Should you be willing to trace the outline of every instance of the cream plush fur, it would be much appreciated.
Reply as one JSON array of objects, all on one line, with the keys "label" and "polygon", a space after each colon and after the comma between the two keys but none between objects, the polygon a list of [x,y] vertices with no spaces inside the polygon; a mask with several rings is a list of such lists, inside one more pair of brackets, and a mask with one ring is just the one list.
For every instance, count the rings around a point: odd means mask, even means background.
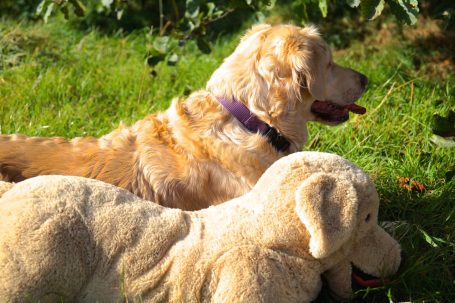
[{"label": "cream plush fur", "polygon": [[139,198],[124,190],[98,181],[79,177],[41,176],[16,184],[10,189],[3,183],[4,192],[0,202],[0,302],[21,302],[27,300],[46,302],[60,302],[61,297],[66,302],[115,302],[127,298],[131,302],[307,302],[317,297],[321,287],[321,274],[325,274],[332,292],[344,298],[351,297],[351,263],[372,276],[383,277],[395,273],[400,263],[400,245],[377,225],[378,198],[374,185],[365,173],[353,164],[335,155],[313,152],[301,152],[286,157],[273,164],[260,179],[251,192],[228,202],[199,211],[191,212],[163,207]]}]

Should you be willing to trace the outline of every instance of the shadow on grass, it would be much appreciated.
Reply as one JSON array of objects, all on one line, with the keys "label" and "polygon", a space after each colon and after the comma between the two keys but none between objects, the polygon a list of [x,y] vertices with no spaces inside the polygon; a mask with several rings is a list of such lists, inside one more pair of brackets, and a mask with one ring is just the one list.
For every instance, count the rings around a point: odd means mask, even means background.
[{"label": "shadow on grass", "polygon": [[443,302],[455,302],[455,289],[454,285],[455,263],[455,182],[453,178],[436,190],[420,194],[394,188],[378,188],[379,193],[383,202],[380,211],[380,220],[393,222],[393,227],[389,232],[401,243],[403,252],[406,257],[403,265],[390,288],[394,301],[420,301]]}]

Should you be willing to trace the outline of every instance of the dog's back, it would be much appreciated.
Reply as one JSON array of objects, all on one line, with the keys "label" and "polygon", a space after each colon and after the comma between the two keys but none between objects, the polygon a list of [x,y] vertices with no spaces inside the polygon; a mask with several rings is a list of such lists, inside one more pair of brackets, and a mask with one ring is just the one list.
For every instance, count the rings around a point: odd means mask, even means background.
[{"label": "dog's back", "polygon": [[[80,176],[100,180],[128,190],[142,198],[155,202],[161,205],[188,210],[202,209],[240,195],[248,191],[262,173],[278,157],[274,155],[265,163],[255,163],[255,155],[251,155],[242,147],[238,147],[224,138],[219,138],[208,132],[223,114],[217,113],[214,118],[211,114],[206,114],[196,121],[188,121],[189,112],[182,111],[183,103],[175,102],[167,112],[150,115],[129,127],[123,126],[100,138],[86,137],[70,139],[58,138],[29,137],[18,135],[0,135],[0,180],[15,182],[42,175],[57,175]],[[195,93],[183,102],[188,109],[193,101],[213,105],[218,103],[204,93]],[[199,114],[200,106],[194,106],[193,110]],[[243,162],[248,162],[249,166],[245,166]]]}]

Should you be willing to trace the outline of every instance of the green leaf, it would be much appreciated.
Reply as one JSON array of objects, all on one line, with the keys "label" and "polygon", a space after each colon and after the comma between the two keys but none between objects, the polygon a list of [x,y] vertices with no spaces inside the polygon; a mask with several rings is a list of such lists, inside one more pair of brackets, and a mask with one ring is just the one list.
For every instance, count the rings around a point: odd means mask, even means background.
[{"label": "green leaf", "polygon": [[404,22],[409,25],[415,24],[417,20],[417,14],[419,13],[418,0],[390,0],[389,5],[392,12],[400,22]]},{"label": "green leaf", "polygon": [[177,61],[178,63],[179,57],[176,53],[172,53],[169,57],[167,61],[167,64],[172,66],[176,65]]},{"label": "green leaf", "polygon": [[200,10],[200,5],[199,1],[195,0],[187,0],[186,3],[185,17],[190,18],[192,19],[197,18],[198,15]]},{"label": "green leaf", "polygon": [[422,234],[424,238],[427,243],[434,247],[438,247],[438,245],[429,234],[424,231],[425,230],[420,229],[420,231]]},{"label": "green leaf", "polygon": [[455,140],[449,139],[433,134],[430,138],[431,143],[432,142],[436,145],[440,147],[447,148],[455,148]]},{"label": "green leaf", "polygon": [[165,54],[168,52],[169,46],[169,37],[167,36],[163,36],[161,37],[157,37],[153,42],[153,47],[158,53]]},{"label": "green leaf", "polygon": [[443,26],[444,30],[451,30],[455,28],[455,8],[450,8],[441,13],[441,17],[443,21]]},{"label": "green leaf", "polygon": [[207,54],[211,53],[211,49],[210,45],[204,38],[200,37],[198,37],[196,42],[199,49],[202,53]]},{"label": "green leaf", "polygon": [[114,0],[101,0],[102,5],[107,8],[110,9],[112,4]]},{"label": "green leaf", "polygon": [[43,17],[45,23],[49,22],[48,21],[48,19],[52,13],[54,8],[54,3],[50,3],[47,7],[46,11]]},{"label": "green leaf", "polygon": [[348,5],[354,8],[354,7],[358,7],[360,4],[361,0],[347,0]]},{"label": "green leaf", "polygon": [[327,15],[328,8],[327,1],[328,0],[319,0],[319,8],[321,12],[323,17],[325,18]]},{"label": "green leaf", "polygon": [[260,23],[264,23],[266,18],[264,14],[260,11],[257,11],[254,15],[256,19],[257,22]]},{"label": "green leaf", "polygon": [[361,11],[363,16],[370,20],[372,20],[379,16],[384,8],[384,0],[363,0],[361,6]]},{"label": "green leaf", "polygon": [[75,13],[78,17],[80,17],[84,16],[87,9],[86,8],[84,4],[79,0],[69,0],[70,3],[73,4]]},{"label": "green leaf", "polygon": [[40,2],[36,9],[36,13],[37,15],[41,15],[44,10],[44,8],[48,5],[48,1],[46,0],[44,0]]},{"label": "green leaf", "polygon": [[214,12],[216,8],[215,4],[212,2],[208,2],[207,4],[206,2],[207,10],[207,16],[209,16],[213,15]]},{"label": "green leaf", "polygon": [[116,13],[117,20],[120,20],[122,18],[124,11],[122,8],[121,10],[117,10]]}]

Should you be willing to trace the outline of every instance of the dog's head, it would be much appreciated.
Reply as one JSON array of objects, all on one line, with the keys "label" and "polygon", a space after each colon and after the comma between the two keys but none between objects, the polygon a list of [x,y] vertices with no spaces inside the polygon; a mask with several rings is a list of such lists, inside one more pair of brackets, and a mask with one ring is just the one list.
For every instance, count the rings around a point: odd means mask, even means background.
[{"label": "dog's head", "polygon": [[207,89],[217,97],[234,98],[243,103],[252,111],[262,119],[276,128],[292,141],[300,144],[305,141],[307,132],[304,124],[308,121],[317,121],[328,124],[338,124],[347,120],[349,116],[349,111],[361,113],[365,110],[353,103],[363,95],[367,80],[365,76],[351,69],[342,67],[334,63],[328,45],[323,41],[315,27],[309,27],[303,28],[290,25],[273,26],[265,25],[256,25],[243,38],[236,49],[213,74],[207,85]]},{"label": "dog's head", "polygon": [[[286,201],[286,207],[295,207],[299,222],[310,236],[303,237],[303,246],[308,248],[308,253],[321,263],[331,289],[338,297],[349,298],[352,294],[351,282],[358,282],[360,286],[376,286],[382,283],[382,278],[390,276],[396,272],[401,261],[399,244],[379,226],[377,222],[379,203],[379,199],[374,185],[366,173],[350,162],[336,155],[316,152],[300,152],[283,158],[272,165],[258,182],[256,187],[264,191],[264,195],[275,196],[275,203],[283,197]],[[274,182],[277,186],[269,186]]]}]

